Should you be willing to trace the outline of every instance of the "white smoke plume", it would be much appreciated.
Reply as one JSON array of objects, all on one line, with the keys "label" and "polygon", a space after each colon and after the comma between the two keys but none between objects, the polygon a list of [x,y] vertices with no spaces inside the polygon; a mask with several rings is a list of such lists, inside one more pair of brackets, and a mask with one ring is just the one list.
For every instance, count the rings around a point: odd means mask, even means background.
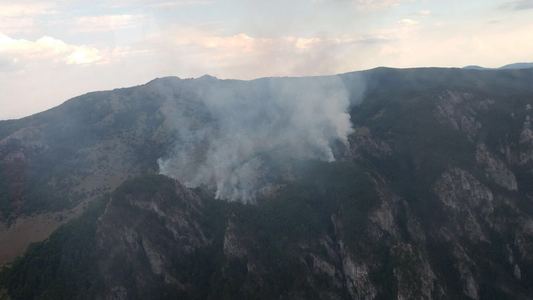
[{"label": "white smoke plume", "polygon": [[332,143],[347,143],[347,137],[352,131],[350,117],[348,111],[350,104],[347,90],[339,76],[328,77],[263,79],[248,82],[242,81],[220,80],[210,77],[204,77],[194,80],[188,80],[180,87],[168,92],[169,104],[165,109],[164,114],[171,127],[175,130],[177,138],[173,151],[166,157],[159,159],[160,173],[178,179],[189,187],[206,186],[216,190],[216,198],[247,202],[253,201],[259,192],[268,186],[269,162],[264,158],[274,156],[280,159],[312,159],[331,161],[335,159],[332,148]]}]

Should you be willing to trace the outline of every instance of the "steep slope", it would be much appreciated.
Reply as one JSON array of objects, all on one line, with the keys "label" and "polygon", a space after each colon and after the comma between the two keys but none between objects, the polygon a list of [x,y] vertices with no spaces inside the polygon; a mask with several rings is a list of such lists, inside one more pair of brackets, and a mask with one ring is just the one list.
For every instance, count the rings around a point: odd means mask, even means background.
[{"label": "steep slope", "polygon": [[154,80],[145,85],[126,89],[92,93],[73,99],[54,109],[22,119],[0,122],[0,242],[5,246],[0,249],[0,265],[10,261],[24,250],[31,242],[43,240],[60,225],[78,215],[88,203],[113,190],[127,178],[159,172],[158,159],[171,152],[176,144],[180,144],[179,133],[184,129],[178,121],[186,118],[189,131],[206,126],[211,122],[208,110],[202,102],[206,90],[222,93],[232,91],[268,98],[271,84],[281,84],[285,82],[304,81],[308,79],[264,79],[250,82],[230,80],[218,80],[212,77],[206,76],[198,79],[182,79],[171,77]]},{"label": "steep slope", "polygon": [[210,112],[203,101],[208,90],[217,98],[219,93],[226,97],[236,90],[239,97],[254,97],[258,102],[272,98],[273,86],[285,87],[297,82],[300,86],[307,81],[311,85],[323,78],[286,78],[281,79],[269,78],[253,81],[219,80],[205,75],[201,78],[183,80],[173,77],[158,79],[142,86],[105,92],[90,93],[68,101],[59,107],[23,119],[0,122],[0,242],[6,246],[0,249],[0,264],[10,261],[32,242],[44,239],[61,224],[78,215],[88,203],[115,188],[127,178],[159,172],[158,159],[171,152],[181,143],[180,134],[194,132],[209,125],[212,131],[219,130],[211,119]]},{"label": "steep slope", "polygon": [[71,100],[55,109],[20,120],[0,122],[0,241],[4,246],[0,251],[0,264],[11,259],[20,253],[31,242],[44,239],[58,226],[79,213],[87,203],[105,193],[112,190],[130,176],[156,170],[155,162],[148,159],[151,151],[157,151],[160,139],[157,132],[160,104],[157,98],[149,101],[145,93],[134,89],[94,93]]},{"label": "steep slope", "polygon": [[[290,176],[285,176],[277,189],[250,205],[214,200],[211,191],[201,189],[189,190],[169,178],[148,176],[127,182],[116,190],[100,209],[93,209],[53,234],[50,239],[34,247],[2,274],[2,281],[12,299],[45,298],[206,298],[359,299],[388,298],[442,299],[531,298],[533,294],[530,284],[533,274],[533,208],[531,204],[533,175],[533,137],[531,125],[533,101],[533,70],[501,70],[420,69],[398,70],[381,68],[364,72],[340,75],[352,97],[351,114],[354,130],[349,139],[349,147],[336,149],[337,162],[288,161]],[[156,172],[155,160],[171,145],[172,133],[165,129],[162,117],[134,143],[124,139],[127,150],[150,143],[157,146],[149,155],[123,158],[136,172],[123,171],[124,177]],[[30,126],[30,120],[2,123],[0,132],[11,140],[14,133]],[[176,79],[165,79],[150,83],[175,88],[184,82]],[[132,102],[126,116],[140,114],[148,108],[136,109],[143,98]],[[151,95],[149,107],[162,105],[164,97]],[[364,100],[359,104],[360,78],[367,84]],[[254,83],[229,81],[225,83],[234,88]],[[111,125],[108,138],[121,135]],[[203,78],[200,85],[209,84],[215,79]],[[151,89],[149,85],[122,92]],[[110,191],[122,180],[101,190]],[[55,211],[51,204],[41,211]],[[134,129],[140,123],[125,122]],[[94,138],[96,145],[107,138]],[[171,99],[188,99],[171,94]],[[44,265],[50,272],[39,272]]]},{"label": "steep slope", "polygon": [[[527,299],[531,292],[527,283],[531,268],[523,259],[531,249],[527,243],[521,245],[524,253],[515,250],[515,241],[504,241],[507,235],[496,232],[484,223],[489,217],[484,209],[475,210],[482,201],[490,201],[490,192],[468,175],[456,170],[442,177],[449,181],[458,176],[457,184],[445,182],[453,189],[443,202],[458,209],[440,219],[433,218],[431,226],[425,225],[427,217],[411,208],[412,204],[392,191],[386,181],[371,173],[363,166],[344,162],[311,164],[301,168],[294,183],[288,185],[273,199],[265,199],[256,205],[246,205],[215,200],[198,190],[188,190],[178,183],[164,177],[144,177],[124,183],[103,205],[89,210],[84,216],[58,231],[46,242],[33,248],[2,275],[8,294],[14,299],[48,298],[117,299],[225,299],[244,298],[267,299],[278,298],[285,299],[462,298],[476,299],[491,296]],[[504,231],[519,228],[506,212],[500,212],[500,217],[492,223]],[[488,230],[492,235],[483,238],[476,230]],[[470,217],[462,221],[458,215],[463,213]],[[523,236],[528,233],[518,229],[516,233]]]}]

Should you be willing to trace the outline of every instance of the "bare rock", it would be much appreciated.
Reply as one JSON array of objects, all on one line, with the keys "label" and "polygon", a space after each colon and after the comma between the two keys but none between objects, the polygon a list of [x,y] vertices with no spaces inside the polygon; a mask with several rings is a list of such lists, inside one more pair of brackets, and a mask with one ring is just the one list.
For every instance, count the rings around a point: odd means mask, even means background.
[{"label": "bare rock", "polygon": [[479,144],[476,151],[476,159],[479,164],[482,165],[489,178],[499,185],[509,190],[514,191],[518,190],[516,178],[513,172],[511,172],[503,162],[492,155],[484,144]]}]

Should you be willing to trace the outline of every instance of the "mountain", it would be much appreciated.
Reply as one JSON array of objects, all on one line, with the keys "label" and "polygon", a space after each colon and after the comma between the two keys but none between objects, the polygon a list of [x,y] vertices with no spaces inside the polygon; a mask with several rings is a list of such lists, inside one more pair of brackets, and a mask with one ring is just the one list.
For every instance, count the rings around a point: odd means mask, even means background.
[{"label": "mountain", "polygon": [[[225,99],[248,95],[263,100],[284,95],[314,97],[317,86],[333,87],[329,77],[293,78],[270,78],[251,81],[219,80],[210,76],[197,79],[160,78],[139,87],[83,95],[51,110],[19,120],[0,121],[0,199],[3,222],[0,235],[3,262],[8,262],[0,276],[1,296],[12,299],[274,299],[528,299],[533,297],[531,282],[533,274],[533,125],[533,69],[514,70],[416,69],[379,69],[338,75],[348,95],[351,126],[346,143],[333,144],[334,160],[280,155],[284,150],[276,144],[274,153],[261,154],[263,164],[271,165],[260,175],[274,184],[262,186],[253,201],[224,201],[208,186],[187,187],[183,182],[159,174],[162,159],[183,148],[184,123],[197,133],[213,122],[213,107],[196,100],[207,97],[208,90]],[[313,119],[331,113],[324,109],[302,120],[299,116],[316,111],[297,105],[293,126],[315,124]],[[176,112],[191,122],[175,124]],[[262,124],[262,116],[253,115],[251,120]],[[249,131],[236,131],[232,133],[244,138]],[[203,158],[202,147],[192,152]],[[221,110],[235,119],[234,111]],[[305,132],[305,137],[315,134],[315,130]],[[243,105],[238,113],[249,112]],[[28,247],[28,243],[43,240]]]},{"label": "mountain", "polygon": [[485,70],[489,68],[482,67],[477,65],[471,65],[463,67],[463,69],[472,70]]},{"label": "mountain", "polygon": [[[511,70],[528,69],[533,68],[533,63],[512,63],[514,64],[509,64],[496,69],[505,70]],[[475,65],[471,65],[463,67],[463,69],[472,70],[490,70],[494,68],[487,68]]]},{"label": "mountain", "polygon": [[526,69],[533,68],[533,63],[516,63],[512,64],[506,65],[500,68],[501,69]]}]

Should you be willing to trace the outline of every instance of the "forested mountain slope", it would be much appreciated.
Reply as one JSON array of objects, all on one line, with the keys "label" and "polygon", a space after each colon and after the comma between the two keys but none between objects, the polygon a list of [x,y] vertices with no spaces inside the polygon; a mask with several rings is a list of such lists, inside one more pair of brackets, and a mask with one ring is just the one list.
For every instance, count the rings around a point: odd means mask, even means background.
[{"label": "forested mountain slope", "polygon": [[[28,228],[26,234],[46,222],[50,229],[32,240],[44,239],[60,225],[66,223],[46,240],[35,245],[3,271],[0,282],[11,299],[49,298],[154,299],[183,297],[193,299],[391,299],[443,299],[532,298],[533,265],[533,77],[533,70],[381,69],[338,75],[347,92],[352,126],[347,142],[333,145],[334,162],[305,158],[276,160],[278,156],[266,153],[264,161],[272,162],[266,177],[274,182],[251,203],[219,200],[209,187],[187,188],[181,182],[159,175],[158,160],[175,152],[179,133],[169,112],[179,111],[191,121],[193,131],[212,121],[209,112],[198,100],[205,90],[247,91],[240,94],[269,98],[271,87],[320,85],[324,78],[273,78],[250,81],[223,81],[210,77],[185,80],[174,78],[157,79],[143,86],[83,95],[49,111],[18,120],[0,122],[0,197],[3,225],[0,235],[2,252],[22,228]],[[26,239],[3,260],[10,261],[33,239]]]}]

